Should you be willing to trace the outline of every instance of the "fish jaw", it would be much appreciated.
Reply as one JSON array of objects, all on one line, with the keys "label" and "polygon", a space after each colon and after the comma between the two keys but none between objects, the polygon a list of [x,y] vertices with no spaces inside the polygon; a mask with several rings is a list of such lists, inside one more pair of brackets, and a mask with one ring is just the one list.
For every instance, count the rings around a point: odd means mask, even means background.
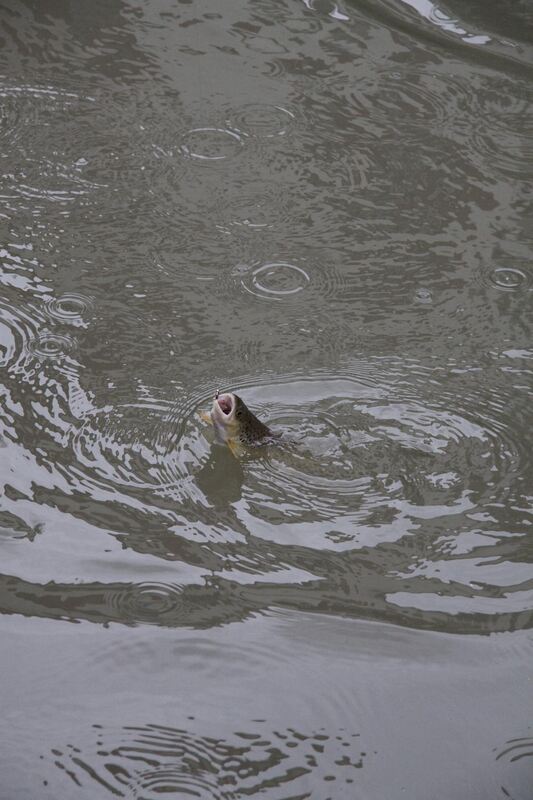
[{"label": "fish jaw", "polygon": [[221,442],[226,443],[237,436],[238,430],[238,425],[235,418],[236,402],[233,394],[229,393],[221,394],[217,392],[213,401],[212,408],[210,414],[214,429],[217,437]]}]

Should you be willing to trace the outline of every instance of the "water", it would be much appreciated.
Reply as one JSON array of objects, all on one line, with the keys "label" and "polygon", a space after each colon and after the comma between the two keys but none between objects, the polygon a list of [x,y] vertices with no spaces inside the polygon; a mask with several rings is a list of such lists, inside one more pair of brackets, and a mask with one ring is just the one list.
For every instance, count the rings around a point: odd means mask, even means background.
[{"label": "water", "polygon": [[[0,737],[0,800],[187,797],[286,800],[531,798],[533,782],[533,624],[531,408],[532,343],[533,15],[526,2],[436,5],[422,0],[233,2],[10,0],[0,14],[0,366],[0,594],[2,733]],[[199,416],[217,388],[237,391],[260,418],[283,435],[281,443],[248,452],[239,460],[213,440]]]}]

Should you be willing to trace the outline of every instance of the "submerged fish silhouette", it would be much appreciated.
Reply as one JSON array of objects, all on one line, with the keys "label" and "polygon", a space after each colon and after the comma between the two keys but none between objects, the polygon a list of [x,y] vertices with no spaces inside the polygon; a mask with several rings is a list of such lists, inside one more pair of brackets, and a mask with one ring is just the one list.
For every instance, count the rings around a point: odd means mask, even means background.
[{"label": "submerged fish silhouette", "polygon": [[241,453],[244,445],[254,445],[266,443],[280,436],[273,432],[254,415],[239,396],[233,393],[221,393],[217,390],[214,397],[211,412],[201,412],[201,418],[213,425],[216,437],[220,443],[226,443],[234,455],[238,457]]}]

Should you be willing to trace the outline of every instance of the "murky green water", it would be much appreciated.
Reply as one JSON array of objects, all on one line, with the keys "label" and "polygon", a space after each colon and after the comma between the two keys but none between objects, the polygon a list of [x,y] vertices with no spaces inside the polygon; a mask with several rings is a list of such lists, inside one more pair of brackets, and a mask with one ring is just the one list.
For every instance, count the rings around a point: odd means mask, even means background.
[{"label": "murky green water", "polygon": [[[0,596],[1,678],[0,800],[46,800],[264,797],[270,800],[478,800],[533,797],[532,341],[533,255],[533,13],[528,2],[432,4],[423,0],[334,1],[8,0],[0,9]],[[208,408],[216,387],[238,392],[259,418],[284,435],[279,444],[251,450],[239,460],[213,440],[197,412]]]}]

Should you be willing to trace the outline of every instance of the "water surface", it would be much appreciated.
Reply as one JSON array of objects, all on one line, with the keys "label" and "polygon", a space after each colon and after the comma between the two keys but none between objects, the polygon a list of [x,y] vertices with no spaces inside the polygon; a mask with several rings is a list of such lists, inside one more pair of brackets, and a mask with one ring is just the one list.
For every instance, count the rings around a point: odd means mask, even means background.
[{"label": "water surface", "polygon": [[[531,407],[532,343],[533,16],[527,3],[334,2],[330,0],[234,3],[103,0],[86,5],[62,0],[9,0],[0,13],[0,478],[0,604],[3,734],[0,738],[0,798],[239,798],[257,795],[270,800],[503,797],[530,800],[533,782],[532,676],[533,624]],[[283,434],[282,443],[248,452],[239,460],[216,443],[200,418],[217,387],[237,391],[263,421]]]}]

